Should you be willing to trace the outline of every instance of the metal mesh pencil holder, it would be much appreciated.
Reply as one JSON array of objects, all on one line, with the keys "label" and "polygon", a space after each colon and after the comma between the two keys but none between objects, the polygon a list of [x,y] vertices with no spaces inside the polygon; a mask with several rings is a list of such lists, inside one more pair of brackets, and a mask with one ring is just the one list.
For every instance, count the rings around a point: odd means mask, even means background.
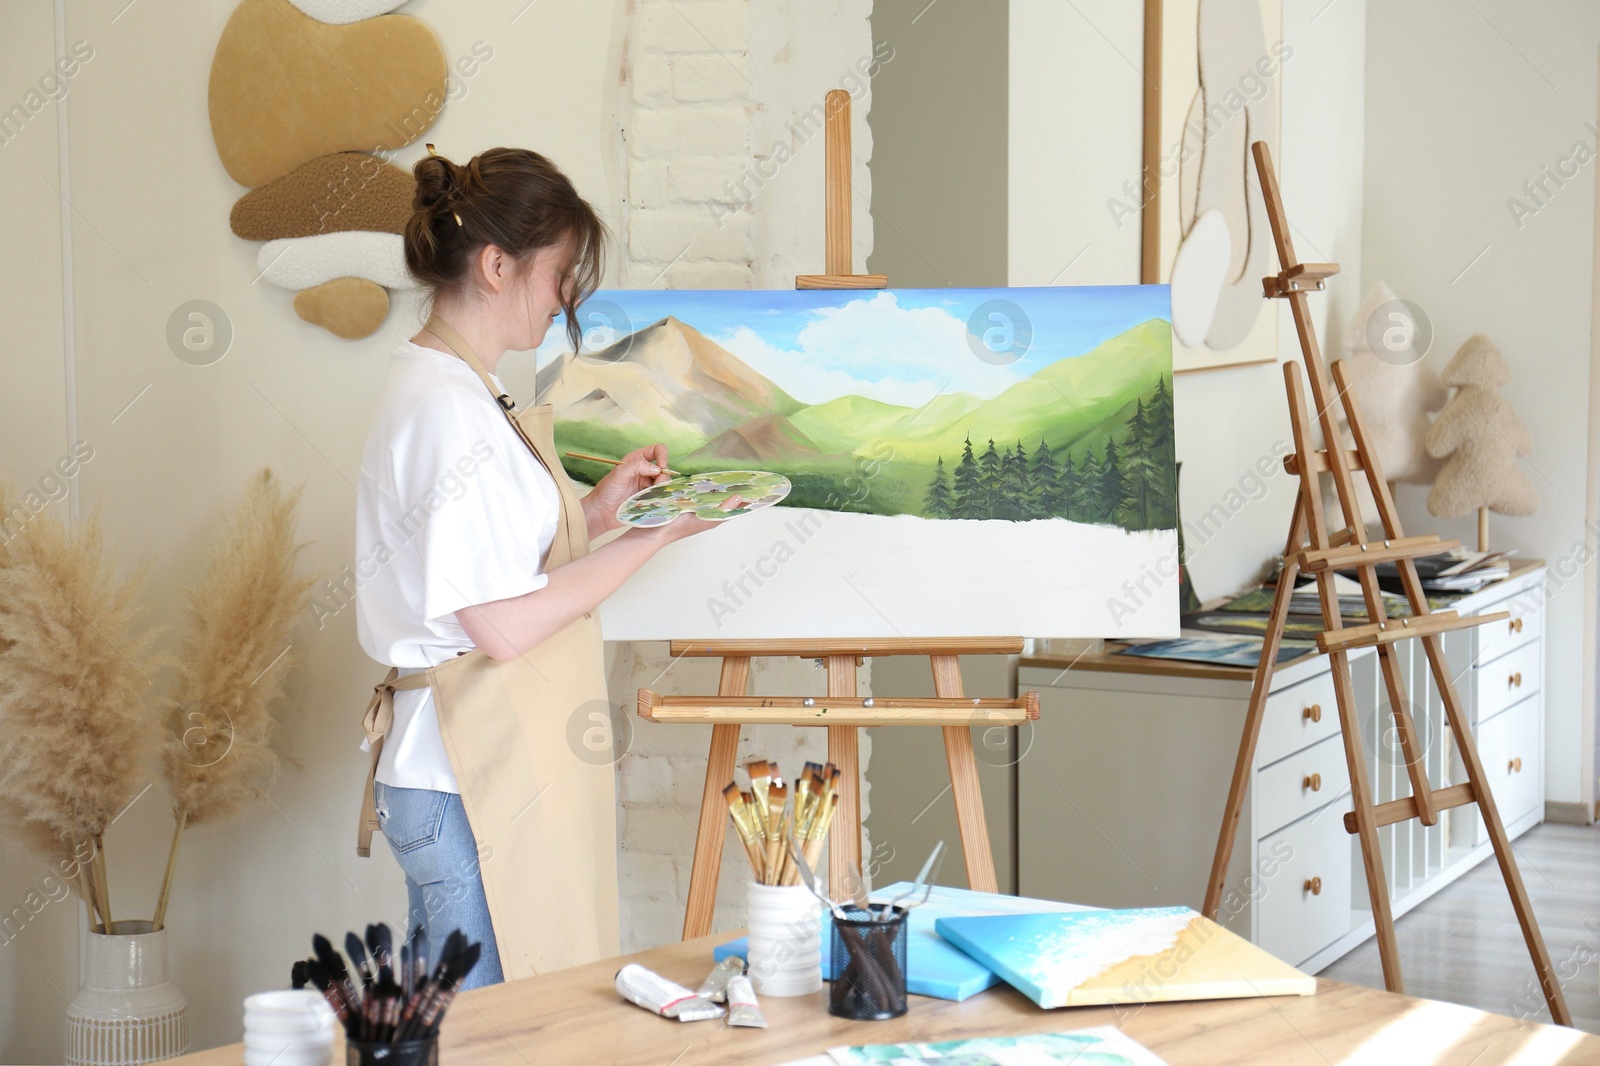
[{"label": "metal mesh pencil holder", "polygon": [[907,910],[897,908],[887,918],[881,905],[876,908],[845,907],[846,920],[833,917],[831,937],[832,958],[835,975],[830,990],[829,1014],[852,1020],[886,1020],[904,1015],[907,1010]]}]

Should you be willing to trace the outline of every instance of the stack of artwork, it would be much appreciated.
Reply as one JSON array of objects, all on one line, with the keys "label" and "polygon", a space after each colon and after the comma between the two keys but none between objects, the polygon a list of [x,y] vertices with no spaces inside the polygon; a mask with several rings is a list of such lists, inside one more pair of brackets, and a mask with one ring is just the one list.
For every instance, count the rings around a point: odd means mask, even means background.
[{"label": "stack of artwork", "polygon": [[[784,503],[671,546],[603,608],[607,639],[1052,635],[1168,636],[1177,633],[1176,519],[1169,293],[1164,285],[977,290],[600,292],[579,310],[585,343],[572,353],[558,322],[539,351],[538,401],[553,406],[559,449],[613,457],[657,441],[668,445],[673,468],[691,476],[734,470],[770,470],[792,484]],[[593,484],[608,468],[569,457],[568,473]]]}]

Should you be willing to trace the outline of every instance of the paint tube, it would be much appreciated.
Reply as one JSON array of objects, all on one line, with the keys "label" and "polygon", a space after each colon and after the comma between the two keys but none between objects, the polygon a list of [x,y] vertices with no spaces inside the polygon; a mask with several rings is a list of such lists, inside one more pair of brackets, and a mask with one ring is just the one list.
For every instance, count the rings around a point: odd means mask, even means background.
[{"label": "paint tube", "polygon": [[727,998],[726,993],[729,978],[745,973],[746,965],[744,958],[730,955],[717,964],[710,972],[697,991],[697,996],[715,1003],[725,1003]]},{"label": "paint tube", "polygon": [[729,1026],[767,1027],[768,1024],[759,1006],[750,980],[741,974],[729,978],[726,991],[728,1006],[728,1022]]},{"label": "paint tube", "polygon": [[687,989],[636,963],[630,963],[617,972],[615,980],[616,989],[623,998],[653,1013],[684,1022],[721,1018],[726,1012],[723,1007],[699,997]]}]

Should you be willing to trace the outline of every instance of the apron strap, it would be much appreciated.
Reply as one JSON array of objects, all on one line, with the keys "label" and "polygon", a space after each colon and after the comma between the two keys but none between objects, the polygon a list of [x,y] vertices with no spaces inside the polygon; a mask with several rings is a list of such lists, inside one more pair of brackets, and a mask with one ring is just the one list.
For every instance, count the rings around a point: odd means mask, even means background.
[{"label": "apron strap", "polygon": [[370,748],[370,763],[364,787],[358,824],[357,853],[359,857],[370,857],[372,833],[380,828],[375,807],[375,776],[385,739],[393,724],[393,693],[398,690],[408,690],[426,687],[432,683],[426,670],[400,678],[398,667],[392,667],[382,682],[374,686],[373,696],[363,717],[363,725]]},{"label": "apron strap", "polygon": [[456,330],[436,315],[430,315],[423,328],[439,337],[469,366],[485,385],[515,432],[542,465],[548,465],[536,446],[516,417],[516,402],[507,394],[501,391],[472,349]]}]

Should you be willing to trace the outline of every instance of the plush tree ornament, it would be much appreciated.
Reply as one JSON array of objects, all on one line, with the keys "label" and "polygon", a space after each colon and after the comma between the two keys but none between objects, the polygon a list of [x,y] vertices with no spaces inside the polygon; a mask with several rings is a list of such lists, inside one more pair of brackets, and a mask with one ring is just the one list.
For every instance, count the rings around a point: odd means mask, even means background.
[{"label": "plush tree ornament", "polygon": [[[1443,408],[1450,394],[1435,370],[1420,358],[1408,358],[1405,352],[1381,357],[1371,346],[1369,325],[1396,296],[1386,283],[1378,282],[1363,300],[1346,330],[1344,342],[1346,353],[1340,360],[1367,437],[1386,480],[1391,483],[1431,484],[1441,465],[1427,450],[1426,439],[1431,425],[1430,414]],[[1376,522],[1378,512],[1364,475],[1355,476],[1358,503],[1365,523]],[[1329,480],[1325,494],[1329,515],[1340,514]],[[1354,447],[1346,428],[1345,439]]]},{"label": "plush tree ornament", "polygon": [[1487,550],[1487,511],[1518,516],[1534,513],[1539,503],[1535,488],[1517,464],[1517,458],[1532,452],[1533,443],[1527,428],[1498,390],[1510,381],[1510,369],[1501,353],[1486,336],[1477,333],[1461,347],[1446,368],[1442,379],[1457,390],[1427,434],[1427,449],[1432,456],[1446,460],[1427,501],[1430,512],[1439,517],[1453,517],[1479,510],[1479,550]]}]

